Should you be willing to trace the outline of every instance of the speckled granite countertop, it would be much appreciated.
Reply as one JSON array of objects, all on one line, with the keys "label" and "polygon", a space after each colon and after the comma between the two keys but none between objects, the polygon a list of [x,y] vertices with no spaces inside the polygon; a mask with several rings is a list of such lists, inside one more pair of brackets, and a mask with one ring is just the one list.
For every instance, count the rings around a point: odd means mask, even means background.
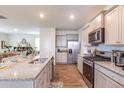
[{"label": "speckled granite countertop", "polygon": [[109,61],[99,61],[101,62],[95,61],[95,63],[101,66],[114,72],[124,77],[124,70],[122,70],[122,67],[115,66],[115,64]]},{"label": "speckled granite countertop", "polygon": [[42,70],[46,65],[52,57],[50,57],[47,59],[46,60],[44,63],[35,64],[31,64],[27,63],[30,62],[35,59],[39,57],[36,57],[32,58],[32,60],[29,58],[22,59],[21,57],[18,57],[18,59],[21,59],[15,63],[13,62],[14,63],[10,62],[7,62],[11,60],[6,59],[9,60],[5,63],[7,63],[11,66],[6,69],[0,69],[0,81],[3,80],[34,80],[37,76]]}]

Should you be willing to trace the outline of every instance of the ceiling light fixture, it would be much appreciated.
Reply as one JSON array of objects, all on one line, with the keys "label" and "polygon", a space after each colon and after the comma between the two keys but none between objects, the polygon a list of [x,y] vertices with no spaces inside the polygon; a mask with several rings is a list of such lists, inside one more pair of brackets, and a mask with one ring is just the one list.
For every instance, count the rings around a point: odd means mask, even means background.
[{"label": "ceiling light fixture", "polygon": [[40,17],[43,18],[44,18],[44,14],[40,14]]},{"label": "ceiling light fixture", "polygon": [[14,31],[15,33],[19,31],[18,30],[17,28],[14,28]]},{"label": "ceiling light fixture", "polygon": [[72,20],[76,18],[75,17],[72,13],[70,16],[71,21]]}]

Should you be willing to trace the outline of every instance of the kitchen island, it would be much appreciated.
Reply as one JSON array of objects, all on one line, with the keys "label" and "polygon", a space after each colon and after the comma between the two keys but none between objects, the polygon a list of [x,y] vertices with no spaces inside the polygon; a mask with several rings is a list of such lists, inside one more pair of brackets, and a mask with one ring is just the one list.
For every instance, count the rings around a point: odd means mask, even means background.
[{"label": "kitchen island", "polygon": [[10,62],[11,60],[11,58],[7,59],[6,60],[5,62],[7,66],[8,67],[0,69],[0,88],[37,88],[48,87],[52,78],[52,74],[53,60],[54,60],[52,56],[46,59],[42,58],[35,57],[31,59],[32,58],[21,58],[21,56],[18,56],[17,59],[21,59],[16,61],[18,62]]}]

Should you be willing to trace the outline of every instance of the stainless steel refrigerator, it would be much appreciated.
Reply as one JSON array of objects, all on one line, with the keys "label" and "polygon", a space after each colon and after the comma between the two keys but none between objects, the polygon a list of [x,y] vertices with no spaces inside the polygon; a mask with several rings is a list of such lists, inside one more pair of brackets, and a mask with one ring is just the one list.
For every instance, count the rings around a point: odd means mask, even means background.
[{"label": "stainless steel refrigerator", "polygon": [[79,41],[69,41],[67,42],[68,48],[67,60],[68,64],[78,63],[77,62],[77,54],[79,54]]}]

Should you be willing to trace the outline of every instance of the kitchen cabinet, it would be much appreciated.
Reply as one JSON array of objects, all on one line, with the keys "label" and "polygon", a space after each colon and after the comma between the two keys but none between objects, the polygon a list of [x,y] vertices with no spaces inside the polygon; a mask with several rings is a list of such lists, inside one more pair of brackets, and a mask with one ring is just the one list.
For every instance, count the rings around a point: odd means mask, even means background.
[{"label": "kitchen cabinet", "polygon": [[119,41],[119,36],[120,38],[119,33],[119,11],[120,11],[119,7],[118,7],[114,9],[110,12],[105,15],[105,40],[106,38],[105,43],[108,44],[117,44]]},{"label": "kitchen cabinet", "polygon": [[82,42],[83,46],[89,46],[90,45],[89,42],[88,35],[89,37],[90,27],[89,26],[85,28],[82,32]]},{"label": "kitchen cabinet", "polygon": [[121,44],[124,44],[124,6],[121,6],[121,8],[122,14],[121,12],[122,15],[121,16],[122,20],[121,29],[122,27],[121,32]]},{"label": "kitchen cabinet", "polygon": [[66,35],[58,35],[56,36],[56,40],[57,44],[56,42],[57,45],[55,46],[60,47],[66,47],[67,45],[67,41],[66,43],[67,39],[66,41]]},{"label": "kitchen cabinet", "polygon": [[37,78],[36,77],[35,83],[35,87],[38,88],[44,88],[49,87],[50,83],[50,82],[52,79],[52,71],[53,73],[52,69],[52,65],[54,60],[52,58],[50,61],[46,66],[41,72]]},{"label": "kitchen cabinet", "polygon": [[90,23],[90,30],[93,31],[101,27],[103,27],[103,22],[104,24],[103,17],[103,13],[101,13],[95,17]]},{"label": "kitchen cabinet", "polygon": [[107,76],[97,70],[95,70],[95,83],[94,87],[97,88],[121,88],[122,86],[117,83],[113,80],[111,79]]},{"label": "kitchen cabinet", "polygon": [[94,87],[97,88],[119,88],[124,87],[124,80],[122,75],[118,74],[117,73],[110,70],[108,70],[110,69],[103,66],[104,65],[100,65],[96,63],[95,64],[95,72],[94,83]]},{"label": "kitchen cabinet", "polygon": [[67,64],[67,52],[57,52],[56,55],[56,63]]},{"label": "kitchen cabinet", "polygon": [[124,6],[119,6],[117,7],[105,15],[105,44],[112,45],[117,45],[124,44],[124,32],[123,28],[124,30],[123,24],[124,26]]},{"label": "kitchen cabinet", "polygon": [[96,70],[95,71],[95,80],[94,85],[95,83],[94,87],[97,88],[105,88],[106,87],[106,83],[107,79],[106,78],[103,74]]},{"label": "kitchen cabinet", "polygon": [[83,58],[79,53],[78,55],[77,59],[78,57],[77,63],[77,67],[80,73],[83,74]]}]

